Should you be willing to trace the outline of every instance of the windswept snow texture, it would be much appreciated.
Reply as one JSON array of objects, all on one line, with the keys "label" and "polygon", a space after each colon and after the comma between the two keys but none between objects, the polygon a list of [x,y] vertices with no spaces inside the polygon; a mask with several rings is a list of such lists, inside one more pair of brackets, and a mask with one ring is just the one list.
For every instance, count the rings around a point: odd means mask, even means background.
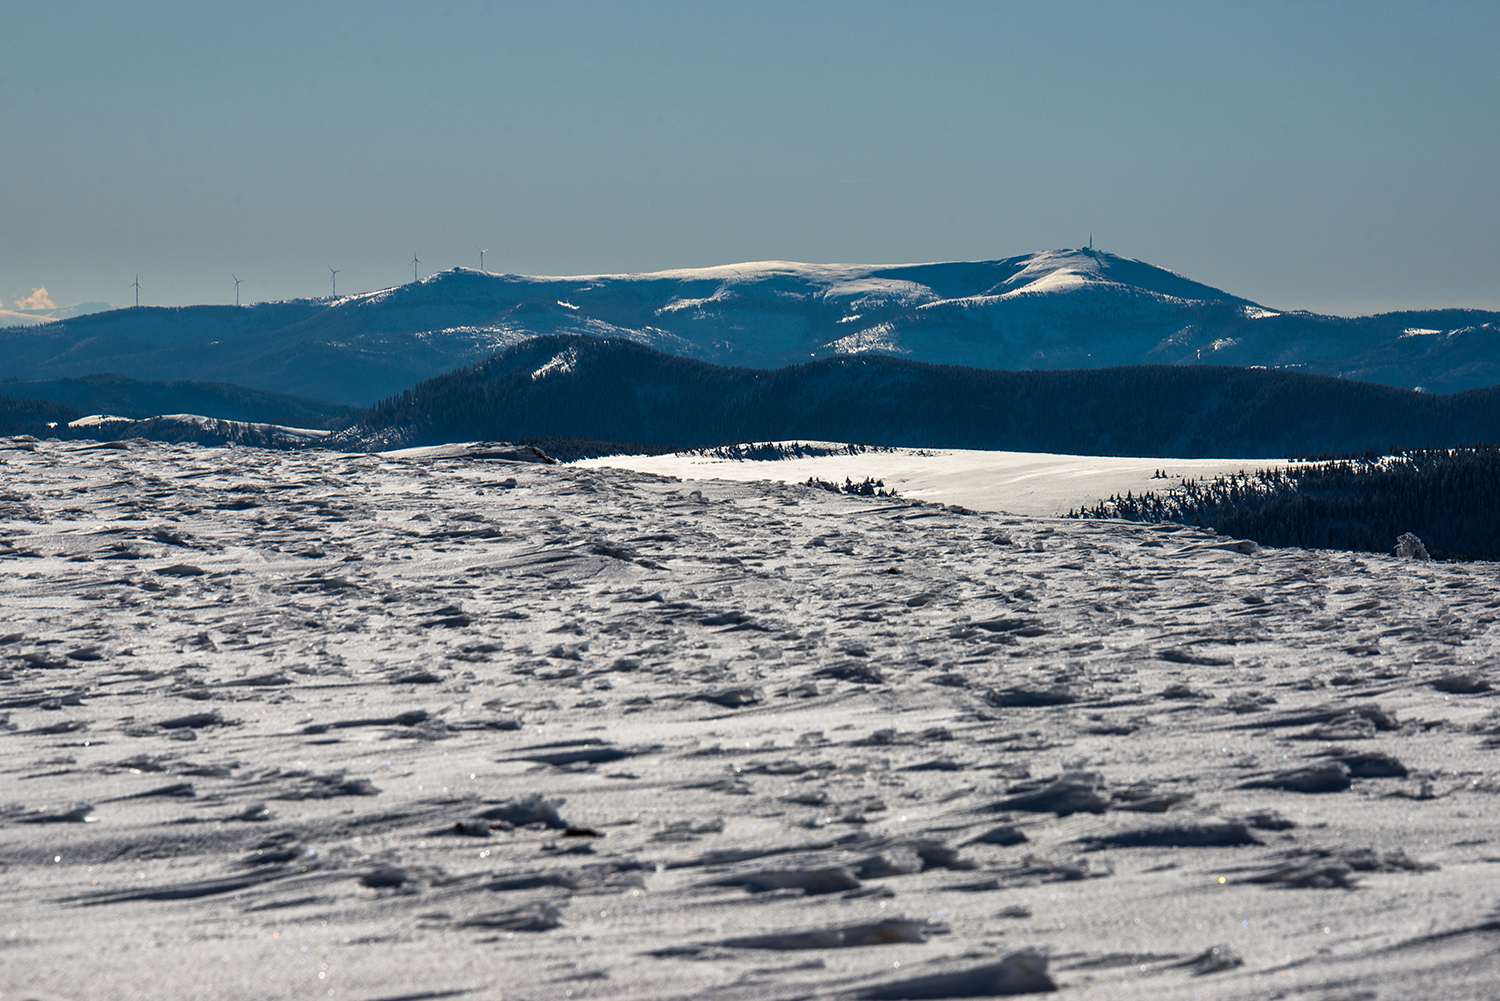
[{"label": "windswept snow texture", "polygon": [[[769,369],[829,356],[880,353],[928,363],[999,369],[1063,369],[1145,364],[1205,364],[1280,367],[1442,393],[1500,384],[1500,314],[1458,310],[1392,314],[1353,320],[1269,309],[1140,261],[1086,249],[1050,251],[993,261],[884,266],[763,262],[632,275],[557,277],[493,275],[459,267],[401,287],[344,297],[239,307],[133,308],[0,333],[0,346],[17,377],[39,380],[111,372],[136,378],[210,380],[364,406],[434,375],[467,365],[536,335],[573,334],[626,339],[661,351],[719,364]],[[1429,337],[1404,336],[1413,328],[1438,331]]]},{"label": "windswept snow texture", "polygon": [[1500,929],[1495,896],[1500,787],[1495,567],[1279,550],[1169,527],[986,515],[780,484],[677,481],[638,472],[476,458],[497,448],[385,456],[9,439],[0,443],[0,863],[0,972],[7,998],[394,998],[901,999],[1049,992],[1063,998],[1493,999]]}]

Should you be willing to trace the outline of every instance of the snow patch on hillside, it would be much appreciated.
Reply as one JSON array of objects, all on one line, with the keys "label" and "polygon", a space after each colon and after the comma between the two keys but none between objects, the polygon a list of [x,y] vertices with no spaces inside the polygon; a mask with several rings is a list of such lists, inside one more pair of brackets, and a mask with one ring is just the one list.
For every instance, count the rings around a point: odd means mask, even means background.
[{"label": "snow patch on hillside", "polygon": [[1116,284],[1103,276],[1098,258],[1091,254],[1073,251],[1055,251],[1036,254],[1021,271],[1001,284],[1005,296],[1068,292],[1092,283]]},{"label": "snow patch on hillside", "polygon": [[291,437],[313,440],[322,438],[332,433],[326,429],[315,429],[265,423],[231,421],[191,414],[165,414],[150,419],[157,421],[167,421],[206,428],[210,428],[221,425],[241,426],[259,431],[272,432]]},{"label": "snow patch on hillside", "polygon": [[824,349],[830,349],[840,354],[848,355],[875,352],[890,354],[911,354],[910,350],[902,345],[895,332],[895,324],[883,323],[875,326],[835,340],[825,345]]},{"label": "snow patch on hillside", "polygon": [[693,298],[675,298],[656,310],[656,316],[668,315],[688,310],[701,310],[712,304],[727,302],[731,297],[726,287],[721,287],[712,296]]},{"label": "snow patch on hillside", "polygon": [[552,375],[565,375],[573,372],[579,358],[576,349],[570,348],[555,356],[531,374],[532,381],[537,381]]},{"label": "snow patch on hillside", "polygon": [[125,423],[133,423],[132,419],[115,415],[103,414],[90,415],[68,422],[67,426],[71,428],[80,428],[97,427],[124,422]]},{"label": "snow patch on hillside", "polygon": [[918,303],[936,301],[938,297],[929,287],[913,281],[868,277],[859,279],[838,281],[828,286],[822,295],[826,299],[852,299],[846,306],[851,309],[860,309],[875,306],[895,304],[913,305]]},{"label": "snow patch on hillside", "polygon": [[331,434],[329,430],[303,428],[265,423],[228,420],[193,414],[164,414],[138,420],[107,414],[93,414],[69,422],[67,427],[106,429],[111,433],[129,434],[133,428],[139,427],[140,437],[161,439],[164,431],[168,440],[211,440],[215,438],[277,448],[306,444],[317,441]]}]

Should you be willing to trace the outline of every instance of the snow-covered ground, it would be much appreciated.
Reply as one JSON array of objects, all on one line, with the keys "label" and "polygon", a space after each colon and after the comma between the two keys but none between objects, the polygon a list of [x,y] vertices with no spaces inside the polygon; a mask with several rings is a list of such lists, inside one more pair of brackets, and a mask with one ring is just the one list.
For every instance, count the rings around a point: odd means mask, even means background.
[{"label": "snow-covered ground", "polygon": [[1249,547],[1184,529],[961,512],[905,499],[865,499],[772,482],[680,481],[641,471],[489,460],[431,451],[409,457],[14,439],[0,445],[0,991],[6,999],[263,998],[933,998],[1057,988],[1059,998],[1494,998],[1500,786],[1495,567]]},{"label": "snow-covered ground", "polygon": [[577,465],[588,468],[614,467],[688,479],[720,479],[747,482],[765,480],[804,484],[810,477],[841,484],[847,477],[857,483],[868,477],[879,480],[903,497],[944,504],[953,504],[979,511],[1044,516],[1062,515],[1114,495],[1160,493],[1177,485],[1183,479],[1211,479],[1217,476],[1287,465],[1283,460],[1249,459],[1178,459],[1080,456],[996,451],[937,449],[871,449],[853,455],[836,451],[846,446],[820,442],[766,443],[786,450],[802,444],[834,454],[763,460],[724,458],[705,451],[651,456],[614,456],[579,461]]}]

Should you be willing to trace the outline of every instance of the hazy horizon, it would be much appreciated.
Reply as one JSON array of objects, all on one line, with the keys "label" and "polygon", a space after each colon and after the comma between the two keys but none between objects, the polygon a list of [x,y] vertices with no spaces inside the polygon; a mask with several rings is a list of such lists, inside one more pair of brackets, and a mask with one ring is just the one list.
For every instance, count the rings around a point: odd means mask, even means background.
[{"label": "hazy horizon", "polygon": [[48,5],[11,14],[0,84],[1,161],[10,197],[0,204],[0,310],[45,291],[51,302],[132,304],[138,274],[142,305],[233,303],[237,275],[243,303],[330,295],[332,266],[342,295],[410,282],[414,252],[423,276],[461,265],[514,274],[636,273],[764,260],[887,264],[992,259],[1094,243],[1271,307],[1352,315],[1427,307],[1496,308],[1493,166],[1500,158],[1499,67],[1489,54],[1500,14],[1492,5],[1264,4],[1244,8],[1155,2],[1042,8],[1007,4],[763,4],[750,7],[458,4],[418,9],[386,3],[313,9],[273,2],[249,12],[157,3],[126,10],[96,3]]}]

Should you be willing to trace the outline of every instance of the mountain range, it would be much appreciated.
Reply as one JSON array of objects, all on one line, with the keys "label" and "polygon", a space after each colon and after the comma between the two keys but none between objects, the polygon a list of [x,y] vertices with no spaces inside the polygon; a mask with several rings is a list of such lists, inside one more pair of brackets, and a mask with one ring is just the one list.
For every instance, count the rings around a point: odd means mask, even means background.
[{"label": "mountain range", "polygon": [[1415,311],[1346,318],[1270,308],[1139,261],[1089,249],[1074,248],[990,261],[881,266],[768,262],[634,275],[555,277],[500,275],[459,268],[399,287],[351,296],[234,306],[138,307],[80,316],[27,328],[0,329],[1,374],[29,381],[74,378],[106,372],[137,379],[219,382],[366,407],[428,378],[470,365],[535,336],[573,334],[628,341],[672,355],[720,365],[769,370],[832,357],[886,356],[924,363],[1011,371],[1085,369],[1138,365],[1266,367],[1446,394],[1500,384],[1500,313],[1460,309]]},{"label": "mountain range", "polygon": [[1500,388],[1438,395],[1296,372],[1209,366],[1157,366],[1017,372],[930,365],[875,354],[830,358],[772,370],[724,367],[666,354],[629,341],[569,335],[532,338],[472,367],[436,377],[372,407],[357,423],[320,440],[326,447],[360,451],[474,440],[531,440],[545,436],[644,442],[683,448],[731,442],[815,439],[888,445],[1101,455],[1255,458],[1436,446],[1500,440]]}]

